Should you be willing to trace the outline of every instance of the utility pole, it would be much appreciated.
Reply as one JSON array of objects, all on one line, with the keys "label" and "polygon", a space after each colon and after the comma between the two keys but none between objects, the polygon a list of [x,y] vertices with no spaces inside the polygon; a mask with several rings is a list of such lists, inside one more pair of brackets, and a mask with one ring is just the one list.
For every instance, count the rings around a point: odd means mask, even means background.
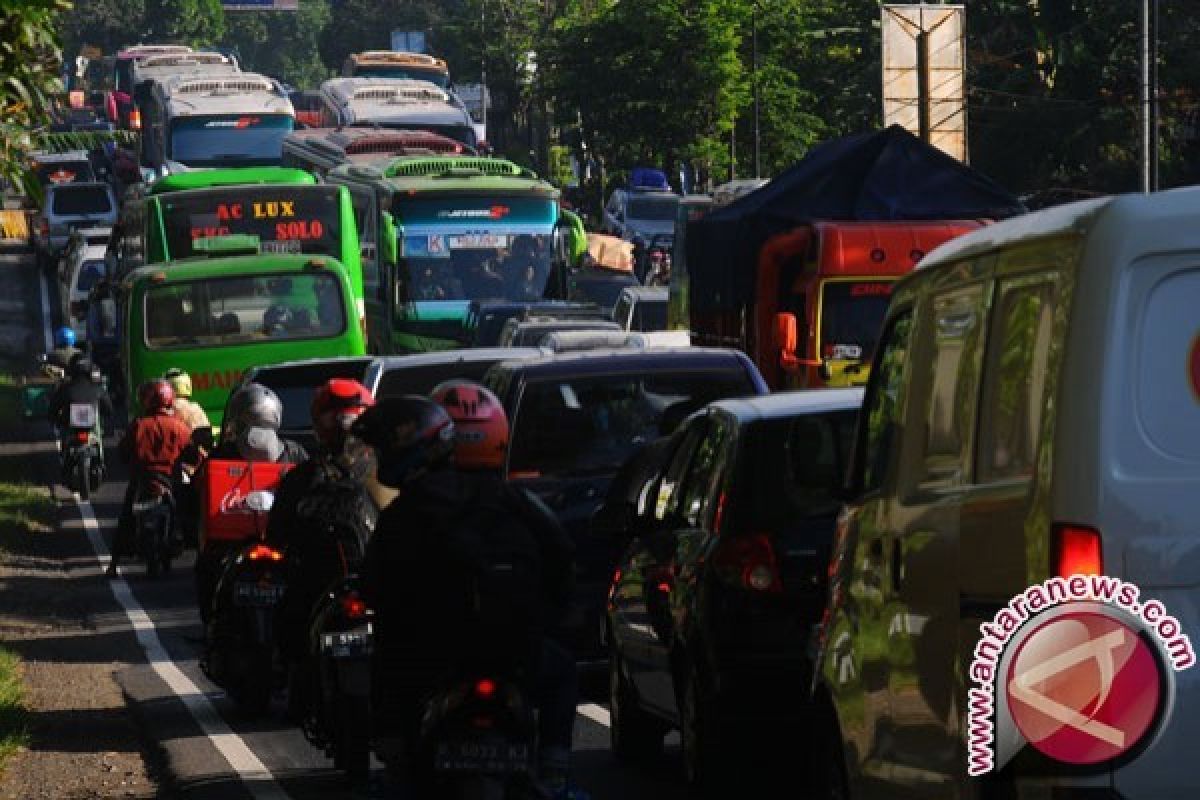
[{"label": "utility pole", "polygon": [[490,140],[491,134],[488,128],[488,94],[486,70],[486,54],[487,38],[486,15],[486,0],[481,3],[481,12],[480,16],[481,22],[480,34],[481,50],[481,77],[480,81],[481,89],[481,119],[486,135]]},{"label": "utility pole", "polygon": [[752,72],[754,127],[753,133],[754,145],[754,177],[757,179],[761,177],[760,113],[759,84],[757,76],[758,58],[758,29],[757,24],[758,2],[755,0],[752,7]]},{"label": "utility pole", "polygon": [[1142,61],[1141,92],[1142,118],[1142,191],[1149,193],[1158,189],[1158,152],[1157,55],[1158,0],[1142,0],[1141,27],[1141,57]]}]

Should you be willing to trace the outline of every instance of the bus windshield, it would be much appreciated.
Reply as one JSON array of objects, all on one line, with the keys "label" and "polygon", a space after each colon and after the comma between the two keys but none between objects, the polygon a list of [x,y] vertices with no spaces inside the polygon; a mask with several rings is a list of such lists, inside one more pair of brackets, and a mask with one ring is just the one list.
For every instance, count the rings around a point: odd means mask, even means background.
[{"label": "bus windshield", "polygon": [[168,194],[160,200],[167,247],[167,259],[177,259],[195,255],[193,244],[198,238],[236,234],[251,234],[259,237],[262,251],[274,253],[300,253],[341,258],[340,188],[332,186],[291,186],[269,185],[235,187]]},{"label": "bus windshield", "polygon": [[397,219],[405,228],[400,250],[411,301],[522,301],[542,299],[549,274],[552,254],[551,236],[555,217],[554,200],[525,197],[460,197],[436,199],[410,199],[401,195],[394,208]]},{"label": "bus windshield", "polygon": [[861,280],[857,281],[826,281],[822,288],[821,325],[820,333],[822,358],[840,360],[844,359],[869,360],[873,353],[879,331],[884,319],[894,284],[893,280]]},{"label": "bus windshield", "polygon": [[372,66],[368,67],[358,67],[355,71],[355,77],[399,79],[409,79],[430,82],[444,89],[449,87],[449,76],[445,73],[435,70],[427,70],[411,66]]},{"label": "bus windshield", "polygon": [[346,330],[345,301],[336,275],[318,272],[296,274],[217,277],[149,288],[145,296],[145,338],[149,348],[159,350],[224,346],[236,344],[262,344],[282,341],[334,337]]},{"label": "bus windshield", "polygon": [[278,165],[281,161],[283,140],[294,128],[294,119],[289,115],[235,114],[175,118],[170,124],[169,159],[194,167],[239,166],[257,166]]}]

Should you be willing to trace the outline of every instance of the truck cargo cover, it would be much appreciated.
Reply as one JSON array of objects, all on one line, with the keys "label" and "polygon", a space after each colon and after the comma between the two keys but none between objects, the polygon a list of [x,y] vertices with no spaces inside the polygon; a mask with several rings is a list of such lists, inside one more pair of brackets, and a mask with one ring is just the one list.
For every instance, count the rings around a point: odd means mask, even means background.
[{"label": "truck cargo cover", "polygon": [[752,303],[758,250],[769,237],[815,220],[897,221],[902,220],[1001,219],[1026,212],[1016,197],[987,177],[895,125],[881,131],[852,135],[821,144],[802,160],[763,187],[689,224],[686,240],[690,303],[693,310],[712,311],[735,309]]}]

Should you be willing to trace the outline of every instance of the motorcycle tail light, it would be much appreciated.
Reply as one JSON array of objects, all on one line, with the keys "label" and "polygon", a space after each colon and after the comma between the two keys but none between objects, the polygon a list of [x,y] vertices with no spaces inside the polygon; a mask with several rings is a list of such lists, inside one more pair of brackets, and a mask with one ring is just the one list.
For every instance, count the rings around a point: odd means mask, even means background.
[{"label": "motorcycle tail light", "polygon": [[282,561],[284,556],[281,552],[264,544],[260,544],[253,546],[246,557],[252,561],[258,561],[267,560],[275,562]]},{"label": "motorcycle tail light", "polygon": [[360,619],[366,615],[367,611],[367,605],[358,594],[353,592],[342,597],[340,602],[345,617],[352,620]]},{"label": "motorcycle tail light", "polygon": [[495,727],[496,721],[492,715],[480,714],[471,718],[470,723],[473,728],[485,730],[491,729]]},{"label": "motorcycle tail light", "polygon": [[85,430],[80,430],[75,432],[75,441],[81,444],[85,444],[89,442],[90,436],[90,432]]},{"label": "motorcycle tail light", "polygon": [[489,678],[481,678],[475,684],[474,689],[474,693],[477,698],[483,700],[489,700],[493,698],[497,690],[497,685],[495,681]]}]

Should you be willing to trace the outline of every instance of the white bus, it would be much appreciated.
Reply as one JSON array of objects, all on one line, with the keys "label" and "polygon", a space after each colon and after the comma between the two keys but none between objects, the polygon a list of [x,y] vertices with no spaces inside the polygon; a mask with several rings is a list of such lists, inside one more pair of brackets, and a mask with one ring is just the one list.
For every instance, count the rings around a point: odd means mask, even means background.
[{"label": "white bus", "polygon": [[459,99],[451,92],[423,80],[376,78],[338,78],[323,82],[321,89],[322,108],[321,123],[323,127],[368,126],[427,131],[449,137],[474,149],[478,144],[472,119]]},{"label": "white bus", "polygon": [[426,54],[383,50],[358,53],[349,55],[343,64],[342,75],[346,77],[409,79],[431,82],[443,89],[449,88],[450,82],[447,64],[444,60]]},{"label": "white bus", "polygon": [[283,139],[294,129],[294,110],[286,92],[279,81],[254,73],[179,75],[154,83],[152,99],[147,108],[145,157],[148,163],[159,170],[176,171],[182,168],[198,168],[278,165],[281,159]]}]

